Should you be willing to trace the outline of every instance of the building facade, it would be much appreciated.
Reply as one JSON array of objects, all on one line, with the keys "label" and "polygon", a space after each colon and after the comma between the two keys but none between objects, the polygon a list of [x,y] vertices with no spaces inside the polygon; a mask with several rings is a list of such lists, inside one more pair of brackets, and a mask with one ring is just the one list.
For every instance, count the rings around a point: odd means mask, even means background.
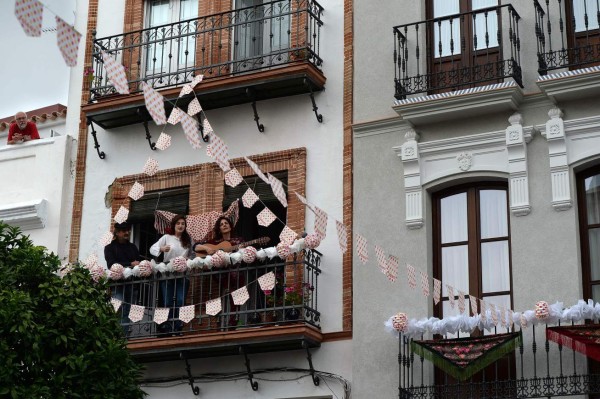
[{"label": "building facade", "polygon": [[[369,240],[370,260],[365,267],[354,267],[354,300],[353,367],[354,394],[358,397],[412,397],[466,397],[527,397],[595,393],[594,362],[570,349],[560,352],[557,344],[547,339],[545,322],[529,329],[518,323],[510,329],[499,325],[490,334],[522,331],[522,346],[504,357],[494,370],[488,368],[461,382],[434,368],[428,358],[412,354],[383,328],[383,322],[399,311],[417,320],[432,317],[447,319],[460,313],[454,303],[461,290],[466,296],[468,316],[470,295],[496,308],[520,312],[533,309],[537,301],[563,302],[566,309],[581,299],[599,301],[596,285],[597,242],[595,238],[596,178],[600,148],[597,143],[599,115],[598,90],[600,83],[597,4],[583,0],[538,2],[434,1],[380,3],[377,8],[365,1],[355,2],[354,14],[362,16],[355,23],[354,146],[354,231]],[[372,244],[378,245],[400,259],[399,280],[393,285],[378,270]],[[421,294],[420,273],[442,283],[440,304]],[[406,263],[415,266],[418,286],[413,290],[406,284]],[[432,340],[430,332],[413,339]],[[444,334],[442,341],[454,338],[454,334]],[[354,265],[362,265],[355,254]],[[447,284],[455,290],[449,295]]]},{"label": "building facade", "polygon": [[[76,29],[84,34],[77,65],[71,76],[69,108],[82,110],[70,113],[66,124],[79,131],[70,249],[70,260],[84,260],[95,254],[105,266],[100,236],[110,231],[121,205],[129,210],[128,222],[133,225],[131,238],[144,257],[160,235],[155,228],[155,210],[192,215],[226,211],[237,201],[240,212],[235,232],[247,240],[267,236],[274,247],[285,224],[299,234],[312,231],[314,216],[293,193],[299,193],[330,215],[330,231],[316,250],[255,264],[243,264],[236,269],[197,270],[178,280],[170,274],[115,284],[136,285],[125,305],[141,305],[145,307],[143,320],[132,324],[121,307],[131,353],[146,366],[143,388],[152,397],[192,397],[199,392],[201,397],[329,398],[342,397],[351,379],[351,345],[352,311],[350,251],[342,255],[331,220],[336,219],[351,226],[351,111],[351,57],[345,57],[344,38],[345,16],[343,2],[302,0],[269,2],[169,0],[165,1],[94,1],[78,2]],[[160,280],[187,281],[185,305],[197,305],[196,316],[177,334],[162,335],[152,319],[162,289]],[[196,115],[202,149],[192,149],[179,125],[156,126],[144,105],[141,82],[145,82],[163,96],[168,117],[175,106],[186,112],[197,98],[204,111]],[[244,178],[242,185],[234,189],[224,183],[224,173],[204,151],[211,142],[203,124],[205,118],[228,147],[230,162]],[[265,295],[257,290],[256,279],[265,271],[277,272],[278,283],[274,290],[305,285],[311,290],[298,301]],[[247,285],[252,298],[241,308],[224,299],[222,313],[213,317],[206,314],[204,304],[213,297],[227,298],[234,289]],[[130,95],[119,95],[108,81],[103,52],[124,66]],[[288,207],[281,206],[268,186],[257,177],[243,157],[250,158],[263,170],[283,181]],[[267,205],[279,219],[266,229],[257,225],[256,214]],[[247,187],[252,187],[264,203],[248,209],[239,202]],[[144,196],[135,202],[127,195],[135,181],[144,185]],[[141,171],[150,156],[158,162],[159,172],[150,177]],[[179,96],[183,86],[202,73],[204,80],[189,93]],[[162,133],[172,136],[170,147],[162,152],[155,146]],[[286,316],[291,307],[299,310],[300,315]]]}]

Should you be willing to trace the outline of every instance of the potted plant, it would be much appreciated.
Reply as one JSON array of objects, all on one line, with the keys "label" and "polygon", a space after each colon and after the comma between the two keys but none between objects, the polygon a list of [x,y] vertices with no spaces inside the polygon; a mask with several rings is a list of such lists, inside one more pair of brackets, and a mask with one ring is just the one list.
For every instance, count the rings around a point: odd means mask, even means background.
[{"label": "potted plant", "polygon": [[286,310],[285,315],[285,320],[298,320],[301,316],[301,308],[310,301],[311,295],[314,287],[307,283],[296,283],[298,284],[291,285],[284,288],[284,305],[292,308]]}]

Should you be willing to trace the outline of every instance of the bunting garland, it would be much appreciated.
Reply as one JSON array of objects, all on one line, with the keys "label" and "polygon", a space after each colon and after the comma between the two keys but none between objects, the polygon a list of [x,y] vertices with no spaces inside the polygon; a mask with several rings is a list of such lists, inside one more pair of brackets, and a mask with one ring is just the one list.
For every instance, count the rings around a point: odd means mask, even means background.
[{"label": "bunting garland", "polygon": [[357,233],[356,234],[356,250],[359,258],[362,263],[365,264],[367,263],[369,258],[368,255],[367,240],[361,235]]},{"label": "bunting garland", "polygon": [[336,226],[338,238],[339,245],[342,253],[343,255],[347,250],[347,232],[346,228],[344,224],[336,220]]},{"label": "bunting garland", "polygon": [[411,289],[415,289],[416,287],[416,273],[415,269],[412,265],[408,264],[407,265],[407,278],[408,284]]},{"label": "bunting garland", "polygon": [[32,37],[37,37],[41,36],[41,32],[43,17],[43,4],[36,0],[17,0],[15,3],[15,15],[26,35]]},{"label": "bunting garland", "polygon": [[421,282],[422,292],[423,296],[428,297],[430,293],[429,278],[426,272],[420,271]]},{"label": "bunting garland", "polygon": [[455,300],[454,289],[452,286],[448,285],[446,285],[446,286],[448,293],[450,307],[453,309],[455,308]]},{"label": "bunting garland", "polygon": [[436,305],[440,302],[441,296],[441,281],[437,279],[433,278],[434,284],[434,295],[433,293],[434,304]]},{"label": "bunting garland", "polygon": [[393,255],[389,255],[387,261],[385,274],[388,279],[392,282],[396,281],[398,275],[399,259]]}]

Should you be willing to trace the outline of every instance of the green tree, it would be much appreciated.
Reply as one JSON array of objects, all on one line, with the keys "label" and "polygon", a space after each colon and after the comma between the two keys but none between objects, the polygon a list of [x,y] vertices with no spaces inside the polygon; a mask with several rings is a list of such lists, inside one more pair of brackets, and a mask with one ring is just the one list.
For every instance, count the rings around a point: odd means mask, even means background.
[{"label": "green tree", "polygon": [[28,236],[22,235],[18,229],[7,225],[0,221],[0,397],[30,398],[143,398],[146,394],[138,387],[142,369],[130,356],[126,348],[126,342],[114,311],[108,300],[106,282],[93,283],[87,270],[79,265],[73,265],[72,270],[61,278],[57,273],[60,267],[60,260],[43,247],[34,246]]}]

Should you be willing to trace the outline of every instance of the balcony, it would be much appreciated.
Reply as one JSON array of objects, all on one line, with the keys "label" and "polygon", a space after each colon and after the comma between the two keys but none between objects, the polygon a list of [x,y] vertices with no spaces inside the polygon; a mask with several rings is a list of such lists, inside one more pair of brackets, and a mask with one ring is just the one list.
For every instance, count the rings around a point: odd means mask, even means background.
[{"label": "balcony", "polygon": [[[159,273],[146,279],[138,278],[121,281],[113,281],[110,286],[112,297],[122,298],[124,304],[119,310],[121,324],[128,338],[128,346],[133,356],[142,361],[147,362],[204,357],[233,355],[319,347],[322,340],[320,329],[320,314],[317,307],[321,254],[312,250],[288,256],[288,260],[258,262],[208,270],[192,269],[186,273]],[[270,272],[276,273],[277,283],[270,293],[262,292],[256,278]],[[243,306],[234,305],[230,293],[246,285],[250,298]],[[179,306],[195,305],[195,316],[188,324],[178,320]],[[144,318],[135,323],[128,319],[130,304],[144,305]],[[205,305],[207,300],[221,298],[222,311],[214,316],[207,315]],[[168,320],[158,326],[153,320],[156,307],[170,308]]]},{"label": "balcony", "polygon": [[[323,61],[319,53],[323,8],[315,0],[278,0],[250,7],[242,8],[211,15],[93,40],[93,74],[89,75],[90,99],[84,110],[93,121],[106,129],[144,122],[148,116],[138,110],[144,105],[140,84],[144,82],[161,91],[167,100],[166,107],[169,112],[177,100],[177,106],[184,109],[195,96],[190,94],[178,99],[182,85],[190,82],[195,75],[204,75],[205,81],[196,88],[196,95],[206,110],[224,107],[280,97],[301,94],[311,94],[324,89],[325,78],[320,69]],[[130,95],[119,95],[108,82],[100,51],[108,53],[125,66]]]},{"label": "balcony", "polygon": [[450,15],[394,27],[395,99],[404,100],[407,96],[421,93],[432,94],[476,87],[485,84],[500,83],[510,77],[523,88],[520,58],[519,15],[510,3],[462,13]]},{"label": "balcony", "polygon": [[[590,395],[600,393],[600,376],[597,362],[589,359],[580,353],[586,350],[582,340],[577,340],[568,335],[558,336],[554,327],[538,324],[521,330],[517,336],[515,348],[497,359],[482,370],[465,380],[460,381],[443,372],[422,356],[410,350],[414,345],[413,340],[401,335],[399,342],[399,398],[425,398],[447,399],[472,398],[523,398],[560,397],[578,395]],[[452,348],[463,353],[466,359],[472,355],[467,344]],[[596,336],[597,332],[592,330],[588,343]],[[499,328],[491,334],[498,337],[501,333]],[[567,348],[567,346],[577,348],[577,352]],[[587,347],[588,353],[597,349]],[[558,339],[548,340],[554,334]],[[516,325],[514,331],[519,329]]]},{"label": "balcony", "polygon": [[540,75],[546,75],[549,71],[566,68],[571,70],[600,65],[600,31],[599,27],[600,19],[597,2],[587,1],[577,1],[547,0],[541,2],[534,0],[534,5],[536,13],[535,30],[537,41],[538,71]]}]

